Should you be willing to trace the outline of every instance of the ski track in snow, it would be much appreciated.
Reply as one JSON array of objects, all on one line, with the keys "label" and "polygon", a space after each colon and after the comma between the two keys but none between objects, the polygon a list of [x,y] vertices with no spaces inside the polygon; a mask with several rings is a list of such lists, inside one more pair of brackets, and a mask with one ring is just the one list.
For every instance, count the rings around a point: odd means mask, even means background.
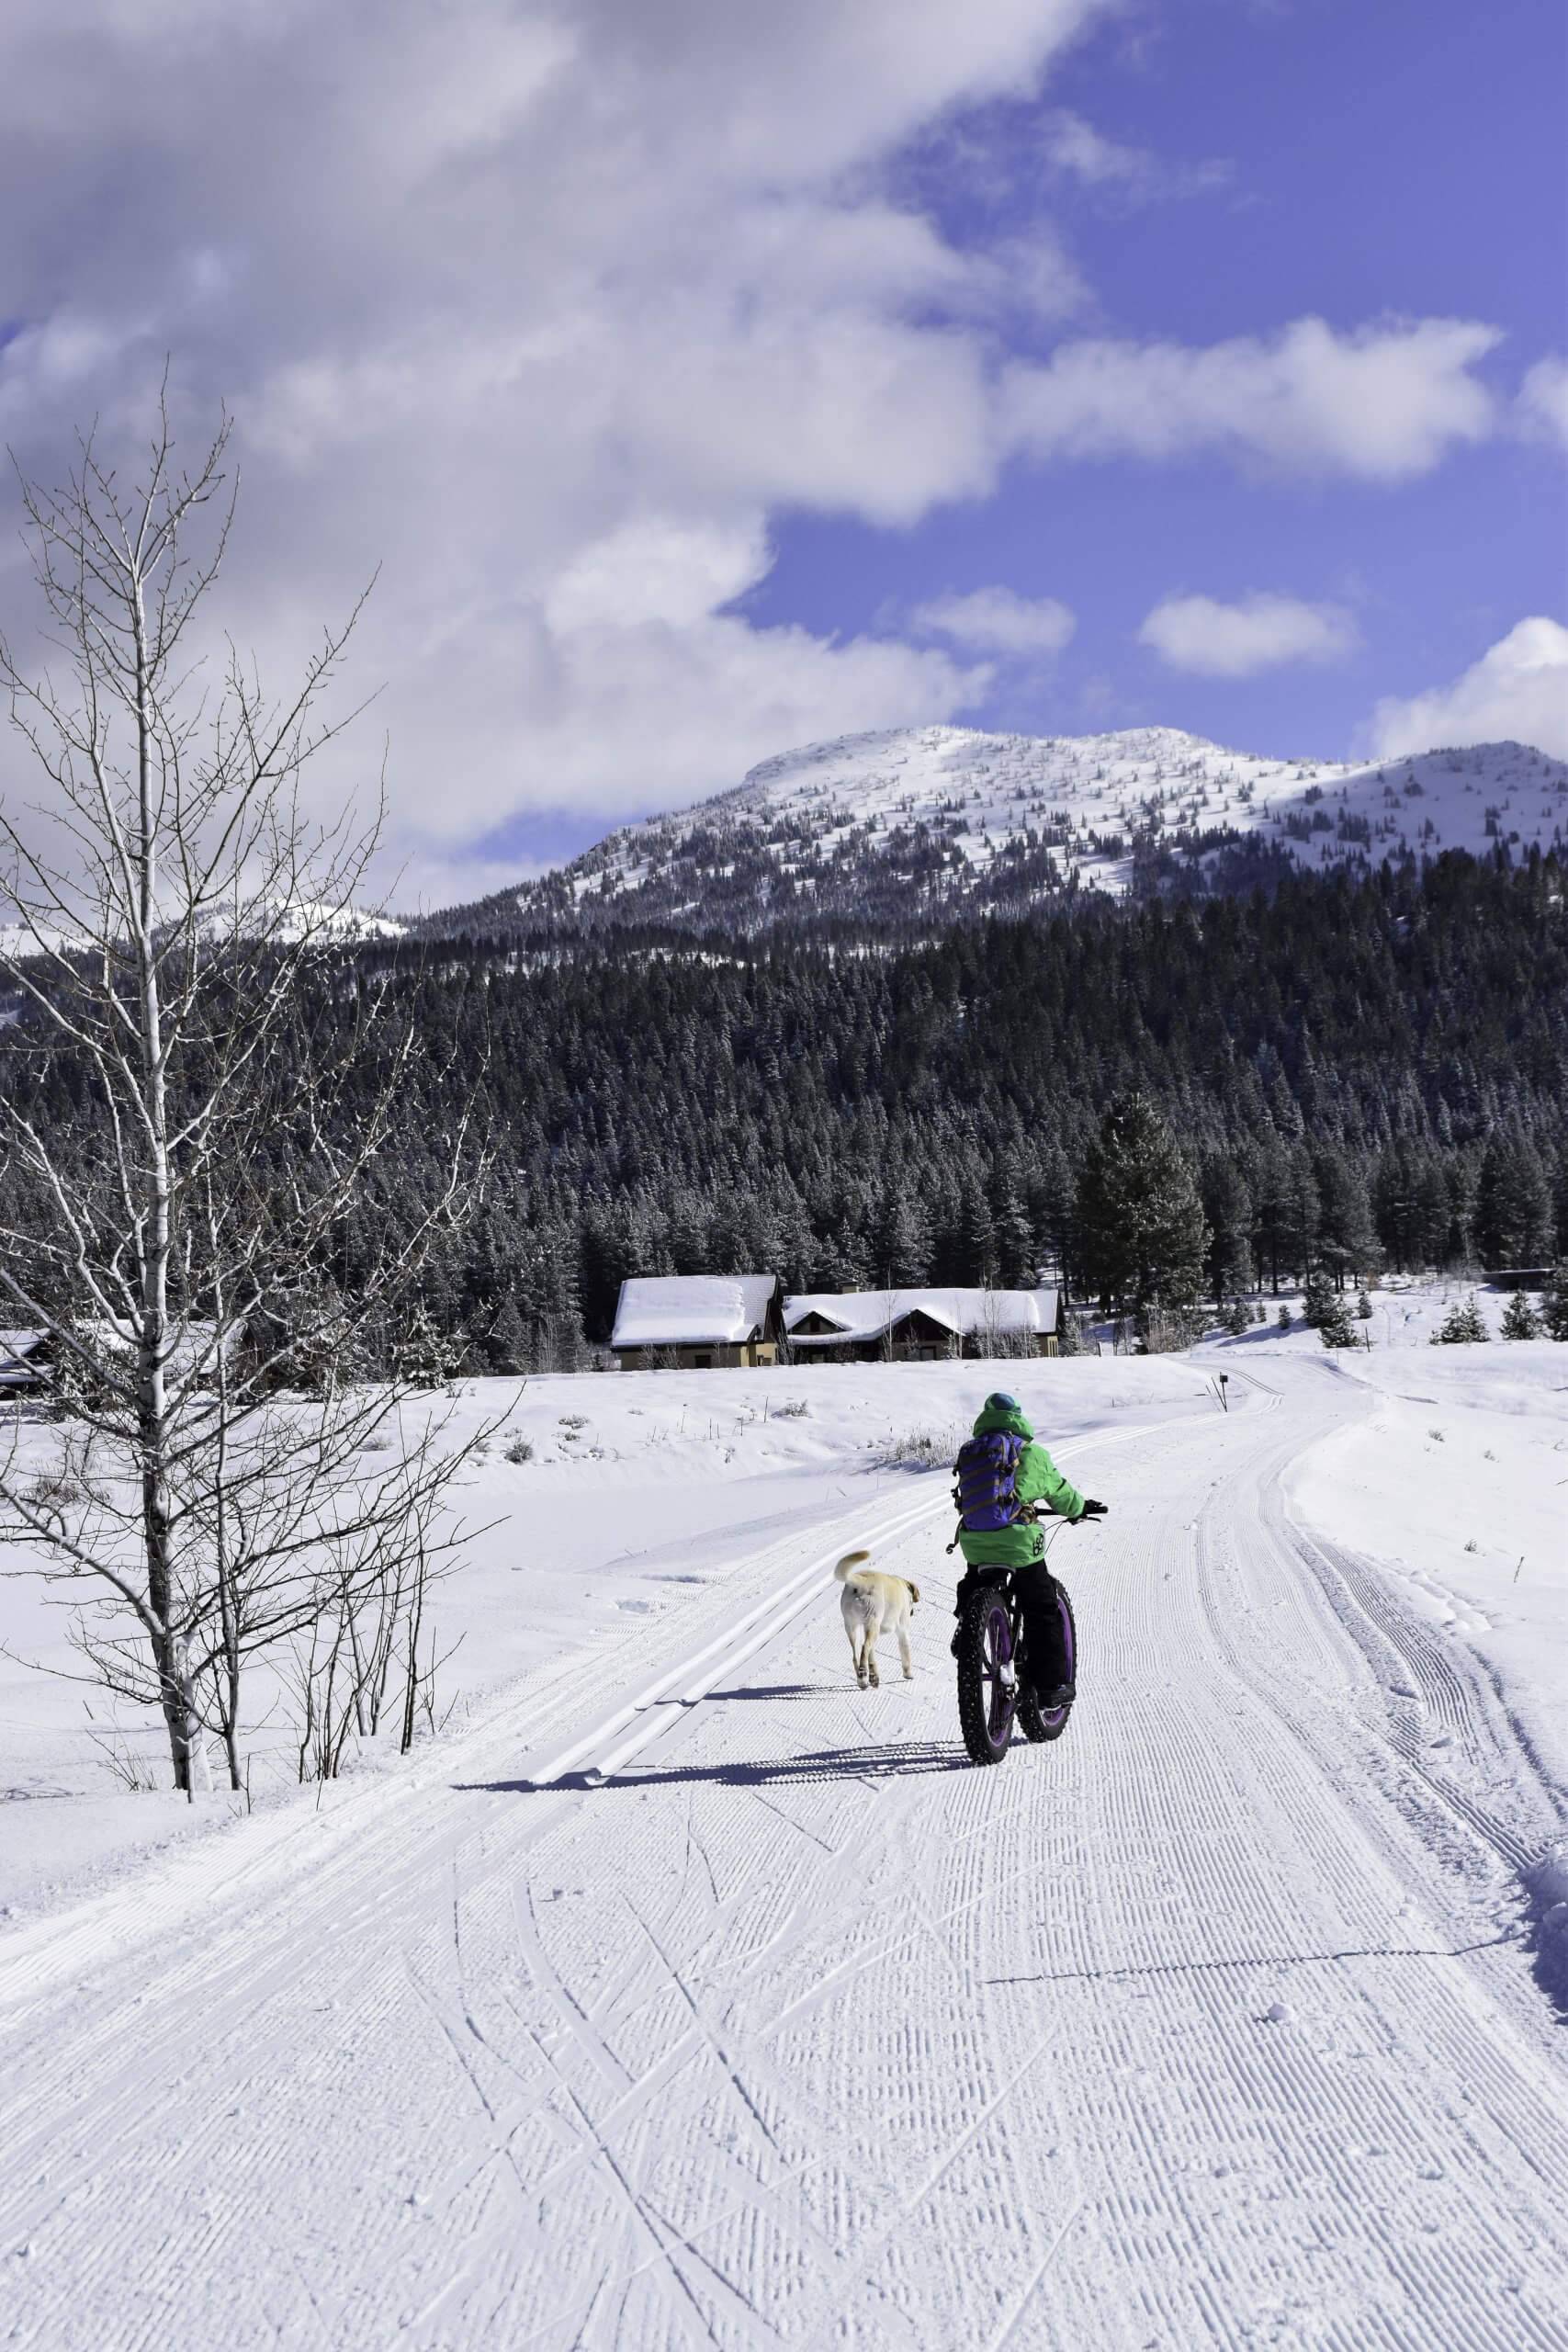
[{"label": "ski track in snow", "polygon": [[[1310,2346],[1327,2352],[1511,2352],[1568,2346],[1568,2079],[1560,2023],[1532,1980],[1518,1876],[1562,1822],[1483,1667],[1409,1616],[1376,1571],[1293,1529],[1280,1497],[1288,1465],[1371,1401],[1329,1363],[1273,1361],[1238,1409],[1090,1436],[1060,1450],[1114,1507],[1106,1527],[1057,1537],[1082,1634],[1081,1700],[1066,1738],[982,1771],[963,1762],[951,1676],[946,1488],[773,1541],[707,1609],[650,1630],[641,1686],[605,1690],[599,1660],[572,1660],[523,1719],[506,1705],[329,1814],[257,1822],[0,1945],[0,2018],[8,2045],[0,2122],[0,2304],[6,2342],[55,2348],[613,2346],[1072,2347]],[[876,1526],[878,1560],[918,1579],[917,1680],[857,1691],[826,1569],[840,1547]]]}]

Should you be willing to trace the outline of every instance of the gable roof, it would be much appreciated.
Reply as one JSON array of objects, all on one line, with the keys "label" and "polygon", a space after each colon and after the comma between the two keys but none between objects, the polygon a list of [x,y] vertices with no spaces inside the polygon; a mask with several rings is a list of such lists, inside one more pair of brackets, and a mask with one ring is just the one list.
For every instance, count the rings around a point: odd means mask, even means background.
[{"label": "gable roof", "polygon": [[11,1328],[0,1329],[0,1364],[9,1360],[25,1362],[44,1347],[51,1336],[46,1329],[37,1327],[22,1329]]},{"label": "gable roof", "polygon": [[610,1343],[613,1348],[647,1348],[737,1344],[765,1334],[778,1287],[777,1277],[772,1274],[631,1277],[623,1283]]},{"label": "gable roof", "polygon": [[51,1368],[52,1351],[49,1344],[50,1334],[38,1329],[0,1329],[0,1391],[21,1393],[41,1386],[46,1371]]},{"label": "gable roof", "polygon": [[[793,1295],[784,1301],[784,1326],[798,1347],[826,1347],[880,1340],[911,1313],[919,1313],[959,1338],[993,1333],[1055,1334],[1058,1326],[1058,1293],[1052,1288],[1023,1291],[951,1287],[886,1289],[863,1293]],[[797,1327],[815,1315],[837,1327],[831,1334],[797,1333]]]}]

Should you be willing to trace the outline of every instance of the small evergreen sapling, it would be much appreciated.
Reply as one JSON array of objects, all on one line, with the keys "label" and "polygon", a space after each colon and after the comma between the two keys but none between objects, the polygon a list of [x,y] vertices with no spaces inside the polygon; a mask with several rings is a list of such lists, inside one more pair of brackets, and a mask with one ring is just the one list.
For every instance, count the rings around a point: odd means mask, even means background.
[{"label": "small evergreen sapling", "polygon": [[1540,1338],[1545,1328],[1543,1318],[1535,1307],[1528,1292],[1521,1288],[1512,1293],[1504,1312],[1500,1327],[1502,1338],[1510,1340],[1527,1340]]},{"label": "small evergreen sapling", "polygon": [[1554,1340],[1568,1341],[1568,1261],[1554,1267],[1542,1303],[1546,1334]]},{"label": "small evergreen sapling", "polygon": [[1362,1344],[1343,1299],[1332,1295],[1317,1326],[1323,1345],[1331,1350],[1351,1349]]},{"label": "small evergreen sapling", "polygon": [[1432,1335],[1430,1344],[1466,1344],[1490,1341],[1490,1335],[1475,1295],[1472,1292],[1464,1303],[1452,1306],[1438,1330]]},{"label": "small evergreen sapling", "polygon": [[1371,1301],[1368,1288],[1364,1283],[1358,1289],[1356,1314],[1362,1320],[1370,1319],[1372,1310]]},{"label": "small evergreen sapling", "polygon": [[1282,1332],[1288,1332],[1292,1328],[1292,1317],[1288,1306],[1281,1302],[1277,1311],[1276,1319],[1277,1328]]},{"label": "small evergreen sapling", "polygon": [[1306,1278],[1303,1297],[1303,1319],[1309,1329],[1322,1329],[1333,1315],[1343,1312],[1343,1307],[1326,1274],[1320,1270],[1314,1270]]}]

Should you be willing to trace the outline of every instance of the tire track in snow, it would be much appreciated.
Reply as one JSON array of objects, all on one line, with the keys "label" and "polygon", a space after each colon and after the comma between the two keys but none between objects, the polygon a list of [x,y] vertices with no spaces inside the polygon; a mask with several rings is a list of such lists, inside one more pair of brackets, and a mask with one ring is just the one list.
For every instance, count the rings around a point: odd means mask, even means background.
[{"label": "tire track in snow", "polygon": [[[1272,1407],[1157,1430],[1116,1464],[1113,1521],[1063,1561],[1085,1633],[1085,1695],[1066,1742],[1014,1754],[999,1772],[937,1769],[957,1747],[944,1620],[917,1619],[919,1679],[863,1697],[847,1687],[833,1599],[773,1625],[747,1665],[751,1698],[714,1684],[632,1768],[595,1787],[455,1792],[411,1777],[400,1811],[367,1807],[276,1918],[259,1897],[203,1951],[179,1953],[133,2016],[101,1982],[39,2008],[62,2043],[29,2042],[12,2115],[46,2083],[90,2113],[113,2084],[119,2137],[46,2226],[11,2307],[23,2325],[47,2312],[51,2346],[101,2348],[113,2297],[137,2294],[150,2211],[189,2277],[187,2301],[138,2309],[138,2337],[182,2352],[220,2333],[236,2352],[336,2324],[346,2352],[519,2346],[857,2345],[871,2352],[951,2343],[1122,2352],[1218,2345],[1494,2352],[1568,2343],[1551,2298],[1568,2245],[1561,2206],[1562,2068],[1513,1949],[1290,1966],[1359,1924],[1412,1951],[1468,1908],[1390,1791],[1367,1774],[1382,1682],[1305,1562],[1269,1521],[1280,1465],[1355,1400],[1288,1367]],[[238,2151],[218,2098],[259,2025],[278,2054],[259,2121]],[[453,2099],[448,2030],[408,1980],[411,1959],[469,2049],[485,2100]],[[604,1692],[559,1693],[548,1736],[605,1735]],[[181,2198],[196,2126],[203,2180],[231,2188],[205,2226]],[[649,1647],[648,1677],[687,1670],[692,1622]],[[924,1506],[887,1555],[928,1582]],[[463,1744],[464,1758],[504,1758],[518,1710]],[[12,2211],[33,2217],[47,2193],[11,2165]],[[759,1606],[791,1566],[778,1546],[749,1586]],[[148,2130],[147,2079],[173,2104],[169,2141]],[[310,1970],[327,1972],[340,2006],[313,2024]],[[627,1907],[650,1925],[663,1959],[646,1954]]]}]

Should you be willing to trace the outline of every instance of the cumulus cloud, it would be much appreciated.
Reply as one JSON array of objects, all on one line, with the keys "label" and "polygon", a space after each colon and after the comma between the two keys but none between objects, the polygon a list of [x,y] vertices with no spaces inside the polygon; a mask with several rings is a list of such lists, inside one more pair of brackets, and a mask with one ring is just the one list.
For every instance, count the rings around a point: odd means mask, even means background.
[{"label": "cumulus cloud", "polygon": [[942,637],[967,650],[1013,660],[1036,660],[1062,651],[1076,631],[1076,617],[1068,606],[1055,598],[1026,599],[1004,585],[992,585],[961,594],[950,594],[924,603],[912,614],[912,625],[919,634]]},{"label": "cumulus cloud", "polygon": [[1456,446],[1483,439],[1495,427],[1494,401],[1472,368],[1501,340],[1497,330],[1479,322],[1450,320],[1393,321],[1342,334],[1319,318],[1304,318],[1269,338],[1235,338],[1205,348],[1087,339],[1064,345],[1044,365],[1015,364],[1008,382],[1009,429],[1020,446],[1045,458],[1134,456],[1156,461],[1210,450],[1292,471],[1336,472],[1371,481],[1399,481],[1427,472]]},{"label": "cumulus cloud", "polygon": [[1517,405],[1517,421],[1527,437],[1549,440],[1568,451],[1568,359],[1551,356],[1532,365],[1523,379]]},{"label": "cumulus cloud", "polygon": [[[10,231],[0,352],[0,436],[50,477],[69,459],[68,426],[96,416],[110,459],[134,449],[168,351],[176,421],[194,441],[227,397],[246,481],[220,616],[280,684],[380,563],[356,651],[355,683],[388,682],[354,766],[321,772],[322,792],[376,770],[386,728],[391,862],[421,876],[489,871],[522,812],[572,808],[606,818],[716,789],[782,743],[970,707],[1002,646],[949,631],[942,645],[768,627],[747,599],[768,572],[770,517],[795,509],[903,528],[943,503],[986,496],[1016,454],[1179,456],[1194,447],[1384,480],[1423,468],[1491,422],[1471,368],[1490,331],[1440,321],[1340,335],[1315,322],[1207,352],[1069,340],[1045,366],[998,364],[1011,328],[1069,320],[1084,289],[1048,226],[963,243],[918,200],[895,201],[897,156],[967,109],[1033,99],[1057,54],[1110,0],[798,0],[789,10],[737,9],[731,0],[10,0],[0,94],[0,203]],[[25,641],[25,581],[0,529],[0,624]],[[1112,154],[1103,186],[1133,182]]]},{"label": "cumulus cloud", "polygon": [[1377,704],[1369,731],[1369,747],[1375,757],[1388,757],[1431,749],[1512,740],[1529,744],[1556,757],[1568,758],[1568,628],[1551,618],[1539,616],[1523,619],[1455,681],[1407,698],[1387,697]]},{"label": "cumulus cloud", "polygon": [[1044,153],[1053,171],[1096,194],[1129,207],[1213,192],[1230,183],[1234,167],[1224,158],[1188,164],[1168,162],[1150,151],[1111,140],[1073,111],[1059,109],[1049,115],[1044,130]]},{"label": "cumulus cloud", "polygon": [[1139,641],[1155,650],[1168,668],[1212,676],[1239,678],[1294,662],[1326,662],[1342,657],[1354,648],[1357,633],[1351,614],[1334,604],[1306,602],[1278,594],[1257,593],[1229,604],[1197,594],[1166,598],[1147,615],[1139,632]]},{"label": "cumulus cloud", "polygon": [[[955,245],[919,205],[894,202],[884,166],[921,129],[971,106],[1032,97],[1053,58],[1106,0],[993,0],[955,18],[946,0],[802,0],[788,12],[738,10],[727,0],[343,1],[325,13],[300,0],[13,0],[0,92],[0,200],[10,226],[5,310],[20,329],[0,344],[0,428],[28,465],[52,475],[68,460],[67,427],[97,415],[106,451],[133,447],[168,350],[177,419],[194,438],[228,398],[246,481],[221,616],[280,680],[379,561],[354,674],[388,683],[359,756],[372,775],[387,729],[392,855],[430,888],[445,860],[468,878],[522,810],[577,806],[606,817],[716,788],[780,742],[953,711],[980,690],[984,670],[937,648],[762,626],[734,605],[769,568],[767,516],[790,506],[898,526],[993,486],[998,465],[991,338],[1012,317],[1060,319],[1082,298],[1071,262],[1044,226],[983,249]],[[25,631],[22,585],[0,557],[0,621]]]}]

